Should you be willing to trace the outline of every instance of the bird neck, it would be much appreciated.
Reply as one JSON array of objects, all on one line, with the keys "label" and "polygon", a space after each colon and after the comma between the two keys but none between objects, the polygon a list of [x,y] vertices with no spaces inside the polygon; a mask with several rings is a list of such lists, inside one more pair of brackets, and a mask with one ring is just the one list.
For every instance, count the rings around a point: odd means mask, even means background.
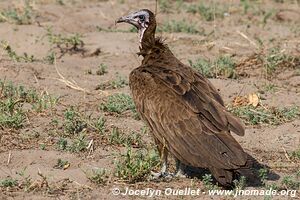
[{"label": "bird neck", "polygon": [[146,52],[148,51],[155,46],[155,34],[156,26],[155,24],[151,26],[151,24],[143,33],[142,31],[142,35],[140,32],[140,38],[141,36],[140,43],[140,50]]},{"label": "bird neck", "polygon": [[168,46],[163,43],[163,39],[159,37],[157,38],[155,38],[155,42],[153,46],[149,49],[145,50],[141,48],[139,53],[136,53],[140,56],[141,55],[144,57],[142,61],[143,66],[144,65],[147,65],[152,62],[158,59],[165,60],[166,60],[171,57],[176,59],[173,54],[168,47]]}]

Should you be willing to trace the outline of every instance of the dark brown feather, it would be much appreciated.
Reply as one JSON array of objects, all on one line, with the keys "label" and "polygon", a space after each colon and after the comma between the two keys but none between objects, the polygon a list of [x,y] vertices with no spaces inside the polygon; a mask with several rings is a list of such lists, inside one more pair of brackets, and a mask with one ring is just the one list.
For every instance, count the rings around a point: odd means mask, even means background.
[{"label": "dark brown feather", "polygon": [[[207,91],[203,92],[202,88],[196,88],[193,83],[188,82],[189,78],[183,78],[181,74],[164,70],[168,67],[156,67],[154,62],[151,66],[142,66],[134,70],[130,75],[130,85],[135,102],[138,110],[154,132],[154,134],[160,141],[164,139],[167,143],[170,151],[177,158],[181,157],[183,162],[190,165],[200,167],[209,167],[211,164],[217,168],[230,169],[235,169],[246,164],[246,155],[240,146],[229,132],[229,125],[228,118],[235,118],[226,111],[224,106],[214,99],[216,97]],[[183,68],[188,67],[180,65]],[[206,85],[210,84],[207,81]],[[241,127],[243,125],[237,124]]]},{"label": "dark brown feather", "polygon": [[227,112],[222,99],[215,87],[201,74],[180,62],[172,53],[167,46],[162,43],[160,39],[153,40],[156,26],[154,18],[154,24],[150,25],[150,29],[146,31],[142,43],[140,55],[144,56],[141,66],[132,71],[130,75],[130,86],[136,107],[142,118],[150,127],[157,142],[165,144],[169,152],[186,165],[209,168],[215,177],[220,183],[225,185],[232,182],[233,175],[233,171],[247,165],[247,155],[238,143],[232,136],[230,132],[231,131],[239,135],[244,135],[244,127],[241,121],[228,112]]}]

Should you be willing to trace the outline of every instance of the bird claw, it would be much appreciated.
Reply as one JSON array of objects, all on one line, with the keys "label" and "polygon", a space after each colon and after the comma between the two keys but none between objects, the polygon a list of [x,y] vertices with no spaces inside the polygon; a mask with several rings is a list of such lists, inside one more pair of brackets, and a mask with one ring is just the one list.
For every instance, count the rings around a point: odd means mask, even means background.
[{"label": "bird claw", "polygon": [[175,173],[174,177],[179,178],[187,178],[187,174],[186,174],[181,170],[179,170],[179,171]]},{"label": "bird claw", "polygon": [[159,173],[151,171],[150,178],[152,180],[165,179],[169,180],[173,178],[174,176],[174,174],[173,173],[163,172],[157,172]]}]

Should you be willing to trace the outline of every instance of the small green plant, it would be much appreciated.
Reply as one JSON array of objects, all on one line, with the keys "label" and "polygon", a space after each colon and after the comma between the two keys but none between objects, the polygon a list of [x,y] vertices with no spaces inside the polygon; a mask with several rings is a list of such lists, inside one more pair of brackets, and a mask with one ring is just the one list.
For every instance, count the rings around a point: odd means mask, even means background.
[{"label": "small green plant", "polygon": [[273,111],[274,115],[275,115],[278,120],[278,121],[282,122],[286,122],[290,121],[299,117],[300,113],[299,107],[297,106],[292,106],[294,107],[279,108],[274,110],[273,108]]},{"label": "small green plant", "polygon": [[97,75],[101,75],[100,76],[105,74],[108,73],[107,69],[107,65],[106,65],[103,63],[101,63],[98,67],[97,71],[96,72]]},{"label": "small green plant", "polygon": [[5,100],[1,100],[0,105],[0,126],[9,128],[13,128],[17,129],[22,127],[25,119],[25,113],[22,109],[22,105],[20,101],[16,100],[14,100],[10,98],[10,99]]},{"label": "small green plant", "polygon": [[8,43],[7,41],[1,41],[1,46],[4,51],[6,51],[7,55],[14,61],[20,62],[20,58],[17,54],[11,47]]},{"label": "small green plant", "polygon": [[263,18],[263,26],[265,26],[266,25],[268,20],[274,15],[274,10],[270,10],[272,11],[265,12]]},{"label": "small green plant", "polygon": [[68,148],[69,151],[74,152],[81,152],[86,150],[88,146],[88,143],[86,139],[86,135],[85,134],[81,134],[79,135],[75,138],[74,139],[72,143]]},{"label": "small green plant", "polygon": [[277,90],[277,85],[273,84],[274,83],[270,83],[268,84],[264,84],[263,87],[263,91],[265,91],[273,93],[277,91],[278,89]]},{"label": "small green plant", "polygon": [[300,161],[300,147],[298,150],[292,151],[293,152],[289,153],[289,157],[295,159],[299,159]]},{"label": "small green plant", "polygon": [[197,29],[195,24],[190,22],[188,22],[185,20],[178,21],[172,20],[164,23],[160,26],[158,27],[157,31],[160,32],[170,32],[168,33],[176,32],[174,33],[181,32],[195,34],[199,33],[201,32]]},{"label": "small green plant", "polygon": [[7,178],[0,180],[0,187],[12,187],[17,186],[18,182],[17,180],[11,177],[7,177]]},{"label": "small green plant", "polygon": [[115,81],[114,79],[111,83],[111,87],[114,89],[117,89],[122,88],[128,85],[128,82],[124,77],[120,76],[117,72],[116,76]]},{"label": "small green plant", "polygon": [[212,190],[217,188],[217,186],[213,184],[213,179],[211,174],[204,174],[206,175],[202,176],[202,181],[204,185],[204,187],[208,190]]},{"label": "small green plant", "polygon": [[217,74],[220,74],[228,78],[236,78],[237,76],[235,71],[235,67],[236,65],[232,58],[228,56],[222,56],[218,58],[215,63],[216,67]]},{"label": "small green plant", "polygon": [[46,146],[43,142],[43,144],[40,144],[39,146],[41,150],[46,150]]},{"label": "small green plant", "polygon": [[158,161],[160,160],[158,155],[156,151],[148,150],[142,150],[140,149],[136,151],[133,151],[132,148],[128,147],[127,150],[126,154],[121,156],[121,159],[117,160],[115,164],[115,176],[123,180],[125,180],[131,183],[137,182],[139,181],[143,181],[153,168],[158,166],[160,162]]},{"label": "small green plant", "polygon": [[48,53],[48,54],[44,59],[45,62],[52,65],[54,64],[56,56],[54,52],[52,51]]},{"label": "small green plant", "polygon": [[36,61],[36,58],[35,60],[34,55],[28,55],[26,52],[22,54],[24,55],[20,57],[24,62],[32,62]]},{"label": "small green plant", "polygon": [[64,169],[67,165],[71,164],[66,160],[62,160],[60,157],[57,161],[56,166],[55,164],[54,168],[59,169]]},{"label": "small green plant", "polygon": [[294,68],[298,65],[300,64],[300,59],[286,54],[278,48],[272,48],[267,51],[266,55],[262,55],[258,58],[261,60],[262,60],[265,71],[267,75],[268,76],[272,75],[278,70],[286,67],[290,67]]},{"label": "small green plant", "polygon": [[119,128],[115,127],[113,127],[109,136],[108,134],[108,141],[110,144],[119,145],[136,147],[140,147],[144,145],[143,144],[141,134],[133,132],[130,132],[132,133],[128,135],[122,132]]},{"label": "small green plant", "polygon": [[224,16],[225,11],[222,10],[216,5],[209,4],[205,5],[202,3],[195,5],[191,5],[187,7],[187,12],[189,12],[195,14],[197,13],[201,15],[201,17],[205,19],[207,21],[212,21],[216,18],[223,18]]},{"label": "small green plant", "polygon": [[70,135],[78,134],[79,133],[83,131],[87,126],[87,124],[78,111],[75,110],[74,107],[71,107],[65,111],[64,116],[65,117],[64,124],[64,128],[66,133]]},{"label": "small green plant", "polygon": [[290,54],[286,53],[284,49],[281,49],[277,47],[265,50],[263,47],[260,52],[255,54],[251,56],[246,60],[247,62],[242,61],[238,66],[247,67],[249,67],[249,64],[255,63],[256,67],[254,68],[259,69],[260,69],[265,78],[270,79],[277,76],[277,75],[281,73],[285,73],[286,70],[293,70],[295,75],[297,75],[297,69],[299,72],[300,58],[300,57]]},{"label": "small green plant", "polygon": [[28,192],[30,190],[30,186],[32,186],[32,177],[31,179],[30,175],[27,175],[26,177],[25,172],[27,168],[28,167],[24,167],[21,171],[15,173],[18,174],[22,179],[18,181],[18,184],[23,186],[20,187],[23,187],[25,192]]},{"label": "small green plant", "polygon": [[126,140],[126,138],[125,138],[123,133],[121,133],[121,132],[118,128],[114,127],[113,128],[111,131],[111,135],[110,133],[108,140],[110,144],[115,144],[119,145],[121,144],[125,144]]},{"label": "small green plant", "polygon": [[56,148],[61,151],[67,151],[74,152],[76,153],[81,152],[87,149],[88,145],[88,143],[86,139],[86,135],[83,133],[79,134],[71,141],[69,143],[68,140],[65,138],[59,138],[59,139],[56,144]]},{"label": "small green plant", "polygon": [[109,28],[105,28],[98,26],[96,26],[97,31],[102,32],[115,32],[130,33],[135,33],[139,32],[136,30],[138,29],[133,26],[128,29],[129,30],[124,30]]},{"label": "small green plant", "polygon": [[2,48],[13,61],[20,62],[34,62],[36,60],[33,55],[29,55],[26,53],[24,53],[24,54],[20,56],[21,55],[17,55],[17,54],[12,48],[7,41],[1,41],[1,46]]},{"label": "small green plant", "polygon": [[56,0],[57,4],[61,5],[61,6],[65,5],[65,4],[64,0]]},{"label": "small green plant", "polygon": [[250,7],[251,9],[251,2],[250,4],[249,0],[240,0],[240,2],[243,7],[244,14],[247,14],[249,9]]},{"label": "small green plant", "polygon": [[228,78],[237,78],[237,74],[235,68],[236,68],[236,64],[231,57],[227,56],[222,56],[212,62],[208,60],[200,58],[199,58],[194,62],[193,63],[190,59],[189,62],[191,67],[192,67],[198,71],[206,77],[211,78],[215,78],[221,76]]},{"label": "small green plant", "polygon": [[61,55],[60,57],[67,53],[73,54],[78,52],[83,53],[85,52],[84,45],[84,43],[82,39],[82,35],[81,35],[77,33],[73,34],[74,35],[66,36],[61,34],[57,34],[53,33],[51,27],[48,27],[46,31],[47,31],[46,35],[45,35],[48,39],[49,43],[56,48],[60,50]]},{"label": "small green plant", "polygon": [[300,188],[300,182],[295,179],[295,177],[289,176],[285,176],[282,180],[281,185],[282,183],[282,186],[286,189],[292,189],[296,190]]},{"label": "small green plant", "polygon": [[35,101],[32,105],[32,109],[36,111],[37,112],[41,112],[49,108],[51,109],[57,104],[58,100],[58,98],[52,96],[47,94],[41,94],[43,95],[38,95],[38,96],[35,100]]},{"label": "small green plant", "polygon": [[62,151],[67,150],[68,144],[68,143],[67,139],[63,138],[59,138],[59,139],[56,144],[57,148],[57,149],[62,150]]},{"label": "small green plant", "polygon": [[99,185],[105,185],[108,180],[107,170],[104,168],[98,168],[94,169],[90,170],[92,171],[86,172],[85,172],[88,179],[92,182]]},{"label": "small green plant", "polygon": [[56,104],[58,99],[54,98],[47,94],[42,93],[40,94],[33,90],[28,90],[21,86],[16,86],[11,82],[8,83],[1,80],[0,81],[0,126],[4,127],[13,128],[21,128],[26,117],[26,112],[31,111],[27,109],[25,110],[23,107],[25,103],[31,105],[32,111],[41,112],[45,109],[52,107]]},{"label": "small green plant", "polygon": [[35,13],[31,5],[30,6],[30,1],[28,1],[26,0],[24,5],[23,7],[15,8],[7,10],[0,12],[0,22],[7,22],[20,25],[25,25],[32,24],[36,14]]},{"label": "small green plant", "polygon": [[278,190],[281,188],[277,185],[275,184],[277,183],[273,183],[271,184],[265,184],[265,187],[267,190],[271,188],[274,190]]},{"label": "small green plant", "polygon": [[170,1],[171,0],[162,0],[158,1],[159,3],[159,7],[161,12],[164,13],[169,13],[172,7],[171,5],[172,5]]},{"label": "small green plant", "polygon": [[181,8],[186,8],[185,3],[184,5],[184,0],[176,0],[176,6],[175,4],[176,10],[177,11],[179,11],[183,9]]},{"label": "small green plant", "polygon": [[234,186],[235,190],[243,190],[245,188],[246,184],[246,177],[245,176],[241,176],[239,180],[235,180],[233,181],[235,188]]},{"label": "small green plant", "polygon": [[243,119],[246,124],[254,125],[263,124],[277,125],[286,122],[290,121],[298,117],[299,117],[299,108],[294,106],[295,107],[285,108],[276,108],[258,107],[254,107],[251,105],[246,105],[248,106],[243,106],[239,107],[229,108],[230,111],[236,115]]},{"label": "small green plant", "polygon": [[142,139],[142,135],[140,133],[132,132],[131,132],[129,136],[127,138],[127,145],[129,145],[133,147],[143,147],[144,145],[144,143]]},{"label": "small green plant", "polygon": [[199,58],[194,62],[193,63],[190,59],[189,62],[190,66],[192,67],[206,77],[207,77],[211,78],[209,77],[213,76],[212,71],[213,71],[212,67],[212,63],[209,61],[205,59]]},{"label": "small green plant", "polygon": [[126,94],[120,93],[121,94],[116,94],[109,96],[107,101],[105,102],[107,103],[102,103],[100,106],[101,109],[105,111],[112,112],[120,114],[125,111],[129,110],[133,111],[135,110],[135,106],[133,101],[131,97],[130,96]]},{"label": "small green plant", "polygon": [[260,168],[258,172],[259,174],[258,175],[260,178],[262,183],[265,184],[265,182],[268,176],[268,169],[264,168]]},{"label": "small green plant", "polygon": [[270,49],[268,52],[265,65],[265,69],[267,74],[272,74],[280,64],[281,63],[285,60],[287,59],[286,55],[280,52],[278,48],[273,48],[275,49]]},{"label": "small green plant", "polygon": [[94,127],[98,130],[100,134],[103,134],[105,130],[106,126],[105,127],[106,120],[105,118],[101,116],[101,117],[98,118],[94,123]]},{"label": "small green plant", "polygon": [[115,79],[106,83],[101,84],[96,87],[96,89],[102,89],[100,90],[109,89],[116,89],[123,88],[128,85],[128,83],[127,79],[126,79],[118,74],[117,72],[116,75]]}]

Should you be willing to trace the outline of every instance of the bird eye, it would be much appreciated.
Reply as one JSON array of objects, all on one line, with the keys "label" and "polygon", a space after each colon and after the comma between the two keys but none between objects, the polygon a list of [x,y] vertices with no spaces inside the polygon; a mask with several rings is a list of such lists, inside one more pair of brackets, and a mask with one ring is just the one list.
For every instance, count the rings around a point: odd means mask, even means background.
[{"label": "bird eye", "polygon": [[140,15],[138,16],[141,21],[144,21],[145,20],[145,16],[144,15]]}]

